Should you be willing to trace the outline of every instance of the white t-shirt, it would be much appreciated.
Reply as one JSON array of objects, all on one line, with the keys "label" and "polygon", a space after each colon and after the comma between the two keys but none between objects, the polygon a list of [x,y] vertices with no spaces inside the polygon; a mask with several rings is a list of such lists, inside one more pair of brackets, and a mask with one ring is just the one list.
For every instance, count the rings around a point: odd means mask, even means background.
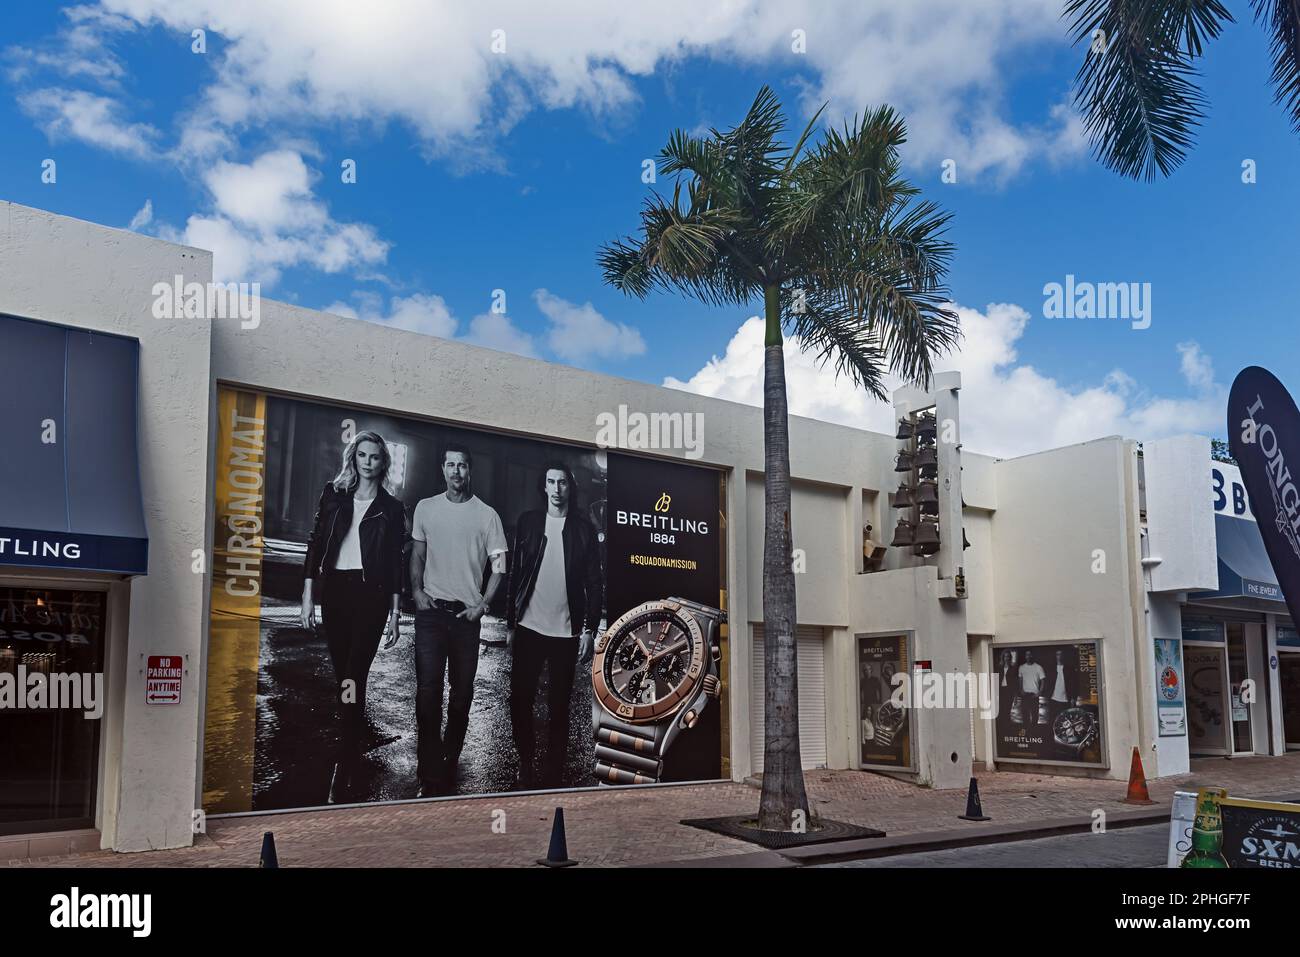
[{"label": "white t-shirt", "polygon": [[350,526],[341,543],[334,567],[338,571],[363,569],[359,533],[360,525],[375,497],[364,499],[354,495],[352,519]]},{"label": "white t-shirt", "polygon": [[422,588],[430,598],[461,602],[468,606],[477,605],[482,599],[481,585],[483,569],[489,558],[507,552],[507,543],[501,520],[494,509],[475,496],[462,503],[452,502],[442,493],[418,502],[413,515],[412,536],[415,541],[427,543]]},{"label": "white t-shirt", "polygon": [[1036,662],[1025,663],[1020,666],[1019,673],[1023,693],[1032,694],[1040,694],[1046,678],[1045,670]]},{"label": "white t-shirt", "polygon": [[546,516],[544,549],[536,582],[527,606],[519,622],[524,627],[548,637],[572,637],[571,621],[566,583],[563,532],[565,517],[548,515]]}]

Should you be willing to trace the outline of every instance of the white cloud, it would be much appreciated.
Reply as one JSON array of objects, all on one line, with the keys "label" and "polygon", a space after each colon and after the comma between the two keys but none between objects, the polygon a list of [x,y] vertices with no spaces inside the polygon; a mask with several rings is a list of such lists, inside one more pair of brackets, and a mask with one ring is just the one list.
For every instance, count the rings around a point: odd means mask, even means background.
[{"label": "white cloud", "polygon": [[[1154,395],[1140,387],[1136,379],[1120,369],[1110,372],[1098,385],[1068,386],[1019,361],[1016,348],[1031,316],[1014,304],[991,304],[983,311],[956,306],[965,336],[960,351],[936,363],[937,371],[956,370],[962,372],[962,440],[971,451],[1004,456],[1017,455],[1115,434],[1146,440],[1185,432],[1218,433],[1227,391],[1215,381],[1209,361],[1194,342],[1179,345],[1180,367],[1194,394],[1182,396]],[[881,432],[893,432],[892,407],[834,377],[832,369],[818,367],[813,356],[799,351],[797,342],[788,341],[785,348],[787,385],[791,413]],[[763,322],[756,317],[743,323],[720,358],[716,356],[686,381],[668,377],[664,385],[758,406],[762,404]],[[891,377],[886,386],[893,389],[902,383]]]},{"label": "white cloud", "polygon": [[325,312],[377,323],[442,338],[453,339],[488,348],[530,356],[536,355],[532,337],[515,326],[507,315],[488,312],[474,317],[466,334],[458,336],[459,322],[444,299],[437,294],[415,294],[405,297],[393,296],[386,308],[382,298],[377,293],[361,291],[353,295],[357,307],[339,300],[326,307]]},{"label": "white cloud", "polygon": [[[795,67],[805,74],[804,110],[829,99],[831,122],[886,101],[902,108],[910,121],[909,159],[926,165],[954,157],[963,177],[1012,174],[1037,155],[1057,155],[1072,126],[1069,117],[1045,106],[1043,117],[1023,127],[1010,123],[1005,85],[1009,71],[1067,42],[1057,0],[755,0],[735,0],[702,6],[695,0],[663,0],[658,5],[594,4],[587,0],[501,0],[490,5],[418,0],[359,5],[343,0],[286,0],[272,4],[219,0],[102,0],[104,9],[140,24],[159,25],[186,36],[197,22],[223,38],[211,81],[190,119],[201,126],[231,129],[282,122],[401,122],[415,133],[429,153],[491,164],[491,144],[531,110],[583,107],[600,116],[629,108],[638,98],[632,81],[684,57],[697,55],[754,65]],[[805,31],[806,52],[792,53],[793,29]]]},{"label": "white cloud", "polygon": [[360,310],[339,300],[324,308],[325,312],[382,324],[406,330],[443,338],[452,338],[456,332],[457,322],[443,297],[432,294],[415,294],[408,297],[393,297],[388,309],[384,309],[381,297],[373,294],[357,294]]},{"label": "white cloud", "polygon": [[123,116],[124,109],[119,102],[111,98],[79,90],[50,87],[23,94],[17,99],[22,110],[36,121],[51,140],[75,139],[108,151],[143,158],[157,155],[158,130],[148,124],[128,122]]},{"label": "white cloud", "polygon": [[469,333],[464,337],[466,342],[502,351],[511,352],[532,357],[537,355],[532,336],[524,332],[514,325],[507,315],[489,312],[476,316],[471,320]]},{"label": "white cloud", "polygon": [[128,229],[135,231],[140,230],[149,225],[153,219],[153,207],[150,199],[146,199],[144,204],[133,216],[128,225]]},{"label": "white cloud", "polygon": [[335,221],[311,189],[315,177],[296,150],[278,150],[263,154],[248,164],[219,161],[205,172],[202,179],[210,195],[212,208],[209,213],[191,215],[183,231],[162,229],[163,237],[213,251],[215,280],[259,281],[272,286],[284,268],[308,266],[331,274],[385,261],[389,246],[370,225]]},{"label": "white cloud", "polygon": [[588,302],[580,306],[552,294],[545,289],[539,289],[534,292],[535,303],[551,324],[546,338],[548,346],[556,355],[573,362],[580,362],[593,358],[620,359],[646,352],[646,345],[638,330],[627,325],[612,322],[603,316]]}]

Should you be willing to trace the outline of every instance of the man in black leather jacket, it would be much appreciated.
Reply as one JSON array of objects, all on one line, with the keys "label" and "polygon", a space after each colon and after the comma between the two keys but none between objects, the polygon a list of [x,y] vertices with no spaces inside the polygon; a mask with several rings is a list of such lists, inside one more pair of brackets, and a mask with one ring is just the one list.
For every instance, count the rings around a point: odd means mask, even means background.
[{"label": "man in black leather jacket", "polygon": [[518,788],[534,786],[535,736],[533,706],[543,666],[549,670],[547,750],[539,783],[546,787],[560,787],[568,741],[571,696],[577,664],[590,661],[604,605],[598,540],[595,528],[577,512],[575,482],[569,467],[557,462],[545,468],[541,485],[547,508],[526,512],[517,521],[507,592],[507,623],[511,630],[512,657],[510,706],[514,739],[519,757]]}]

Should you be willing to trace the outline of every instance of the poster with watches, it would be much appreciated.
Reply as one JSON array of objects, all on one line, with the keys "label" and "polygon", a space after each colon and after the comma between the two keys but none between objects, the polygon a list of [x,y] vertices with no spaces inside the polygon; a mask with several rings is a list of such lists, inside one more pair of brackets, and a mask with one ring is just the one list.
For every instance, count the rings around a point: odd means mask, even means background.
[{"label": "poster with watches", "polygon": [[912,766],[909,716],[906,710],[895,706],[890,700],[895,688],[893,680],[896,674],[908,675],[909,666],[906,637],[902,636],[884,637],[857,635],[860,730],[860,761],[861,765],[906,769]]},{"label": "poster with watches", "polygon": [[1186,732],[1186,713],[1181,646],[1181,639],[1155,639],[1155,668],[1158,723],[1158,736],[1163,737],[1185,736]]},{"label": "poster with watches", "polygon": [[[204,809],[214,813],[596,785],[591,656],[605,626],[634,604],[677,595],[717,606],[722,585],[718,555],[719,475],[715,470],[359,408],[219,387],[204,753]],[[719,776],[719,730],[701,724],[673,744],[676,779]],[[610,549],[614,509],[651,515],[636,531],[669,538]],[[641,494],[646,481],[672,500],[666,514]],[[687,572],[655,557],[695,563]]]},{"label": "poster with watches", "polygon": [[1103,766],[1098,644],[1091,641],[991,646],[992,668],[997,686],[998,711],[995,720],[995,759],[1004,761],[1045,762],[1095,766]]}]

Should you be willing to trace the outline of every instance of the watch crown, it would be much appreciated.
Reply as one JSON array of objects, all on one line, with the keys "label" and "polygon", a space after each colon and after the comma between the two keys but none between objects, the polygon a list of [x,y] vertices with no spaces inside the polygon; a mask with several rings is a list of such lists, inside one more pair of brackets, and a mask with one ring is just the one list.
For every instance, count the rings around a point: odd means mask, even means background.
[{"label": "watch crown", "polygon": [[715,699],[720,696],[720,682],[717,675],[709,674],[704,677],[703,683],[703,687],[706,694]]}]

